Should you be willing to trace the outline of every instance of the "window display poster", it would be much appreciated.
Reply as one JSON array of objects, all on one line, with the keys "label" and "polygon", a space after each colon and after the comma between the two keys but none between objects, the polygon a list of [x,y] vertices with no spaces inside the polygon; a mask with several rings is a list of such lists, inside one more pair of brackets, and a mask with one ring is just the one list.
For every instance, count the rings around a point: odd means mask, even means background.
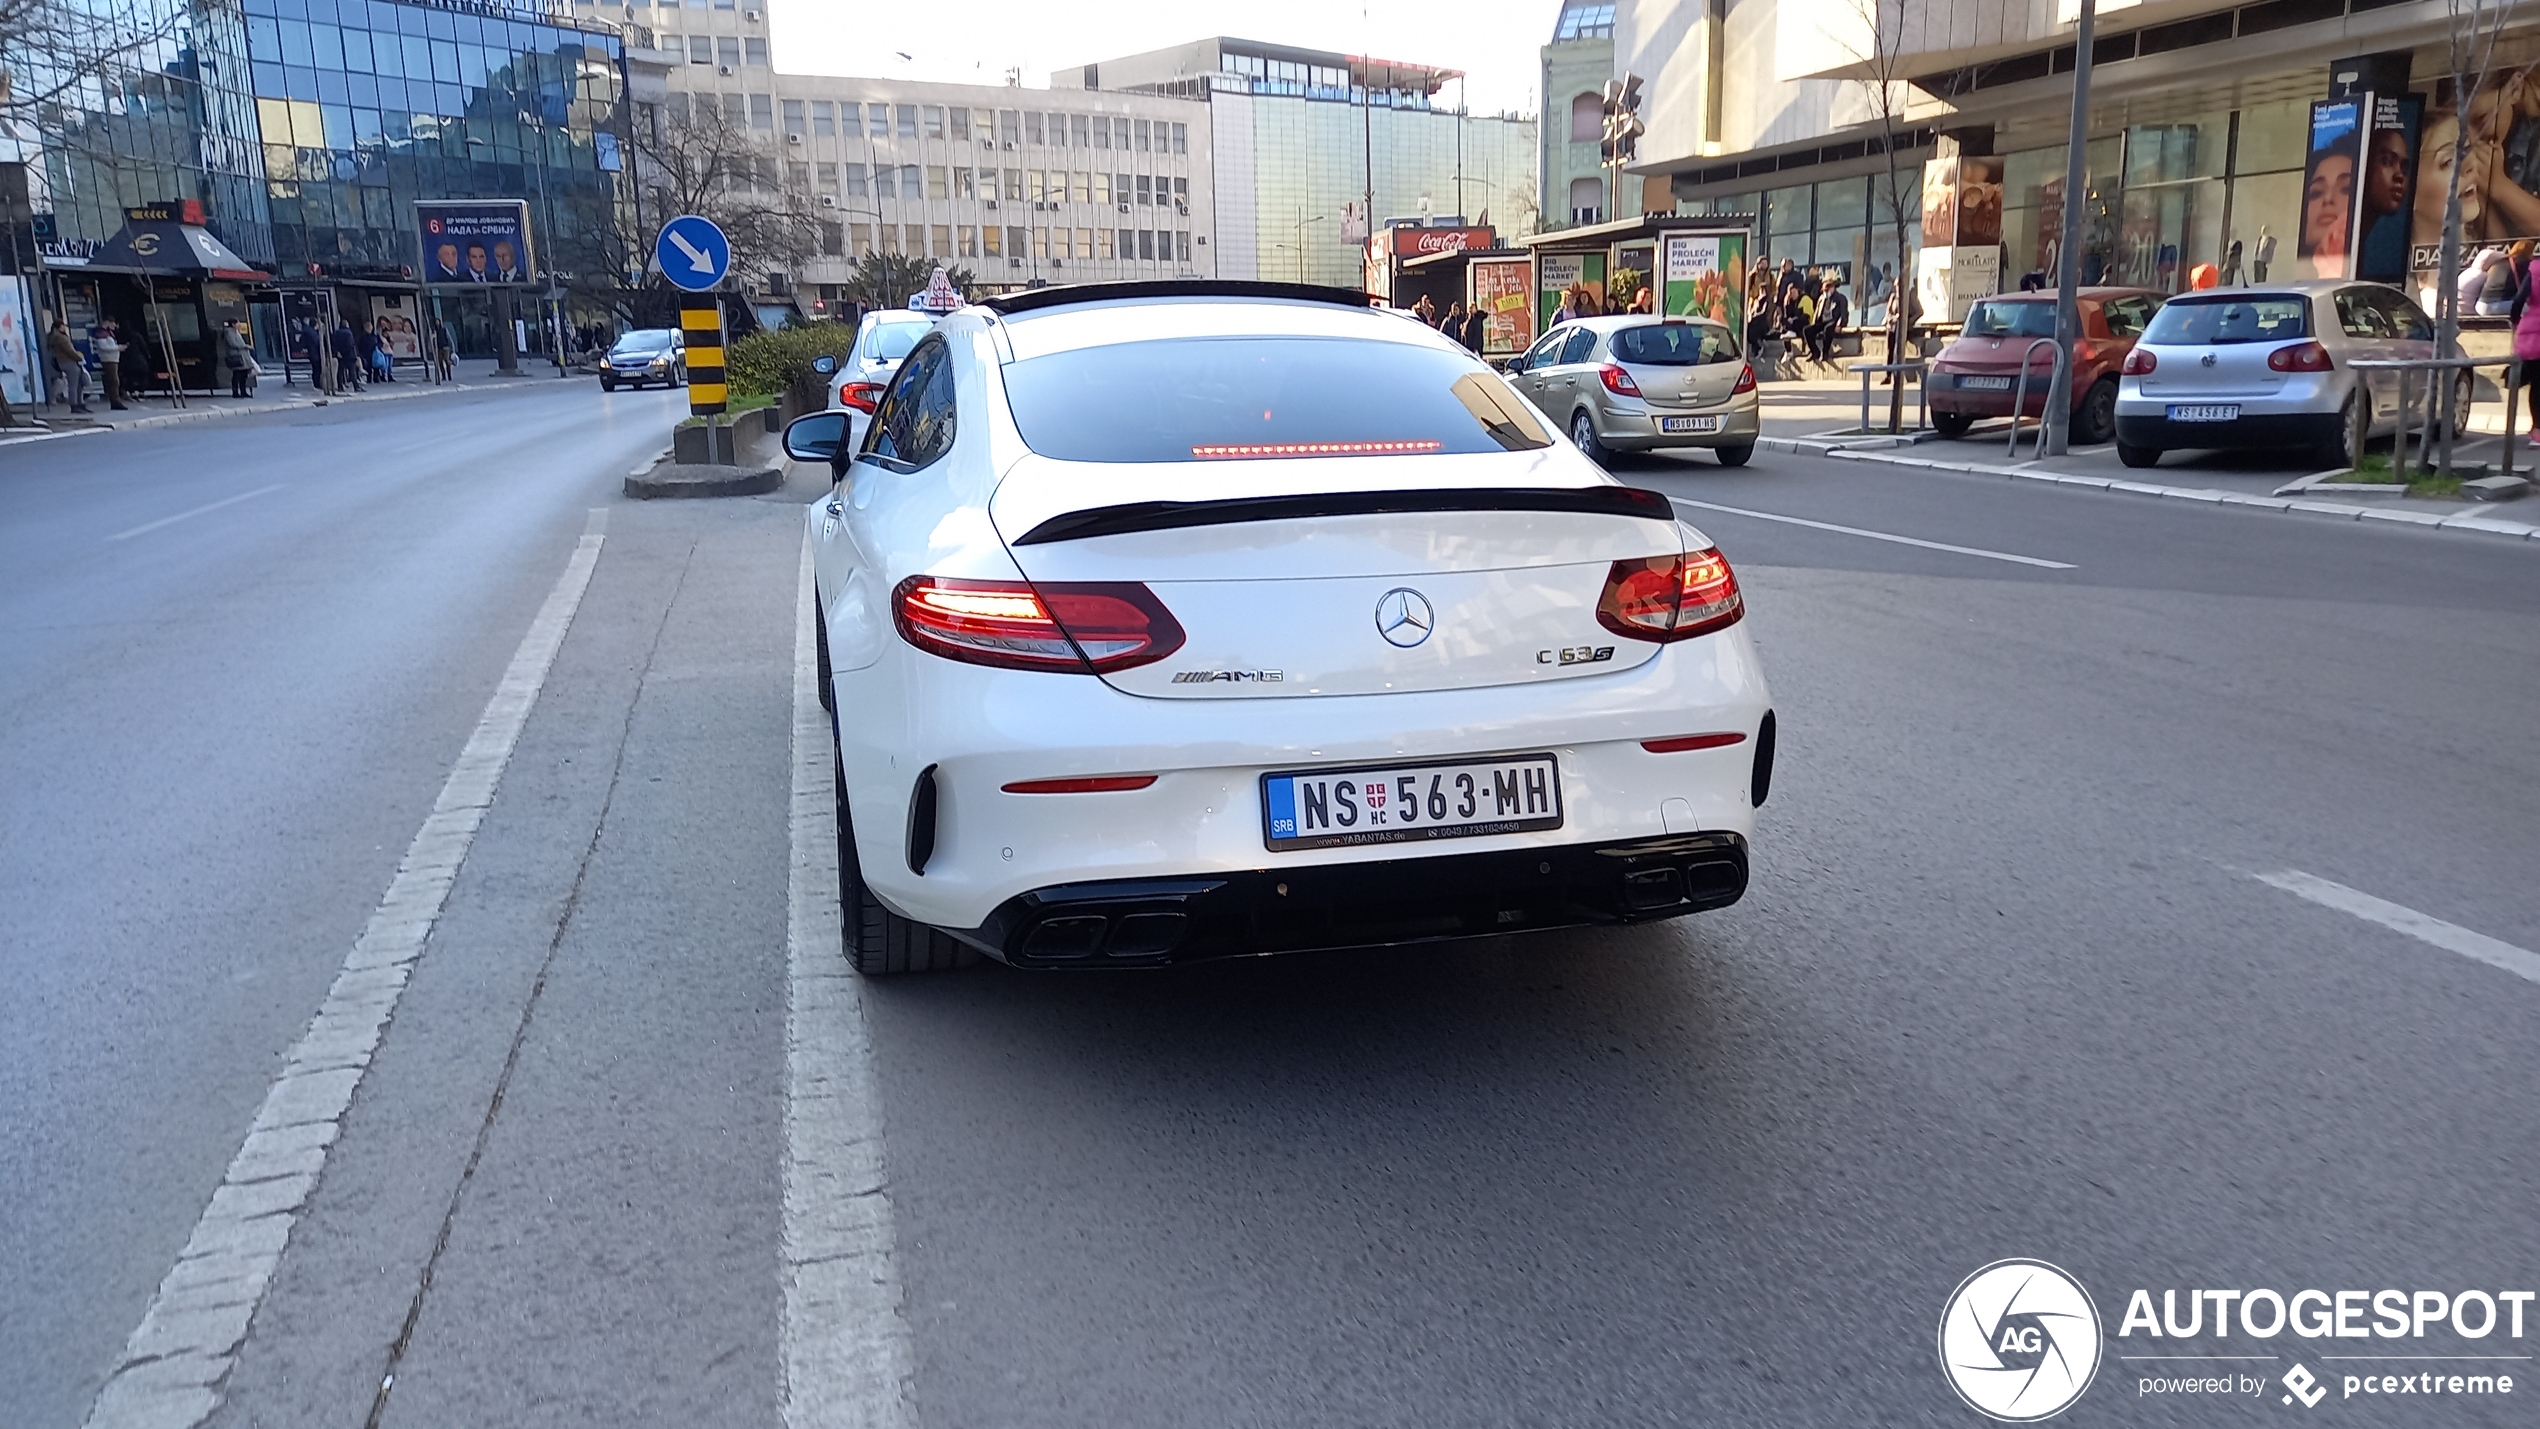
[{"label": "window display poster", "polygon": [[1742,348],[1744,338],[1748,235],[1742,232],[1700,234],[1670,234],[1665,239],[1662,295],[1666,314],[1709,318],[1726,324]]},{"label": "window display poster", "polygon": [[1574,286],[1585,288],[1602,312],[1607,259],[1604,253],[1584,254],[1539,254],[1536,260],[1538,279],[1538,309],[1541,327],[1548,328],[1567,291]]},{"label": "window display poster", "polygon": [[2323,278],[2349,277],[2349,237],[2353,229],[2353,202],[2356,185],[2362,104],[2361,100],[2316,101],[2311,107],[2309,153],[2306,161],[2297,256],[2308,265],[2311,276]]},{"label": "window display poster", "polygon": [[24,277],[0,277],[0,395],[13,405],[29,405],[42,399],[35,355],[38,350],[32,307]]},{"label": "window display poster", "polygon": [[1527,300],[1532,266],[1528,258],[1474,259],[1468,267],[1471,305],[1486,314],[1483,355],[1498,356],[1522,351],[1531,345],[1535,334],[1534,315]]},{"label": "window display poster", "polygon": [[2464,257],[2481,245],[2540,235],[2540,62],[2502,72],[2473,92],[2466,107],[2447,80],[2436,84],[2434,98],[2422,115],[2411,228],[2412,266],[2428,270],[2436,264],[2453,166],[2460,167],[2461,241]]},{"label": "window display poster", "polygon": [[2410,235],[2423,105],[2419,97],[2371,95],[2373,121],[2364,153],[2356,208],[2355,277],[2395,283],[2404,278],[2409,262]]}]

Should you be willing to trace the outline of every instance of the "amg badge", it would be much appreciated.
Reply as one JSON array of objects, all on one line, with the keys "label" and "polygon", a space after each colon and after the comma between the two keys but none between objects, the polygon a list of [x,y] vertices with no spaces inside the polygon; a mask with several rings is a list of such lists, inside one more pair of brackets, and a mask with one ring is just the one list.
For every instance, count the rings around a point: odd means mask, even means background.
[{"label": "amg badge", "polygon": [[1278,670],[1189,670],[1175,673],[1172,683],[1202,683],[1225,682],[1246,683],[1250,682],[1275,683],[1283,681],[1283,673]]},{"label": "amg badge", "polygon": [[1612,661],[1616,648],[1610,645],[1569,647],[1539,651],[1536,658],[1538,664],[1552,664],[1566,665]]}]

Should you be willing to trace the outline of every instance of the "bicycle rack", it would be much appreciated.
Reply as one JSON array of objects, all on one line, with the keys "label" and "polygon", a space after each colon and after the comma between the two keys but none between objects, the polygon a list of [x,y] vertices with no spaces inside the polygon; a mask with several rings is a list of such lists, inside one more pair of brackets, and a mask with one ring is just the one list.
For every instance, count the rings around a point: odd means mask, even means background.
[{"label": "bicycle rack", "polygon": [[[2025,390],[2034,353],[2041,345],[2052,349],[2047,391],[2048,400],[2052,398],[2054,373],[2061,368],[2064,359],[2062,350],[2053,337],[2040,337],[2033,340],[2023,352],[2021,367],[2014,385],[2009,424],[2010,430],[2006,459],[2016,459],[2020,432],[2020,422],[2025,402]],[[2047,419],[2048,415],[2042,403],[2033,450],[2033,460],[2042,458]]]}]

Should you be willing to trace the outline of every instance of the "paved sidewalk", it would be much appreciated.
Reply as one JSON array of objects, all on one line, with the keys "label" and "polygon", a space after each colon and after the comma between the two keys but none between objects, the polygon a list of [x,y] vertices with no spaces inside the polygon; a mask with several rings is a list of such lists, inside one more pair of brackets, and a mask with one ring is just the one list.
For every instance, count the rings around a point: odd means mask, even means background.
[{"label": "paved sidewalk", "polygon": [[101,393],[92,388],[89,414],[73,418],[63,406],[38,409],[33,416],[41,425],[27,426],[28,412],[18,409],[19,426],[0,429],[0,447],[78,435],[88,431],[129,430],[339,404],[354,405],[583,379],[583,374],[560,380],[551,366],[525,361],[516,375],[500,375],[492,359],[459,361],[451,383],[433,384],[422,369],[401,369],[397,381],[328,397],[302,380],[287,386],[278,374],[260,378],[255,395],[240,401],[223,392],[216,395],[188,394],[182,407],[163,394],[131,398],[125,411],[108,409]]},{"label": "paved sidewalk", "polygon": [[[1763,387],[1763,449],[1844,460],[1877,462],[1906,468],[1992,475],[2074,488],[2193,501],[2212,505],[2285,511],[2339,519],[2383,522],[2540,541],[2540,497],[2504,503],[2434,500],[2340,492],[2330,485],[2278,495],[2280,489],[2318,474],[2297,455],[2243,452],[2176,452],[2152,468],[2126,468],[2111,445],[2077,448],[2064,457],[2043,461],[2034,458],[2034,428],[2024,428],[2017,459],[2008,452],[2009,428],[1999,420],[1981,424],[1961,439],[1947,439],[1925,430],[1891,436],[1875,430],[1885,422],[1884,391],[1873,388],[1872,434],[1859,431],[1859,379],[1774,382]],[[2457,460],[2499,462],[2501,442],[2466,439],[2457,451]],[[2517,435],[2512,455],[2515,472],[2529,477],[2540,471],[2540,453]],[[2482,404],[2471,425],[2474,430],[2497,431],[2503,414],[2491,404]],[[1914,423],[1914,393],[1908,389],[1906,425]]]}]

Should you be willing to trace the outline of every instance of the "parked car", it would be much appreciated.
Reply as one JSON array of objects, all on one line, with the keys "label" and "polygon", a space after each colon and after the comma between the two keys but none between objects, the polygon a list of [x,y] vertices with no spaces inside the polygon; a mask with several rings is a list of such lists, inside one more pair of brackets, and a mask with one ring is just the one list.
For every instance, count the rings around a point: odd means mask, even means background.
[{"label": "parked car", "polygon": [[2291,448],[2307,450],[2320,468],[2353,466],[2369,436],[2397,429],[2398,374],[2354,372],[2350,364],[2358,359],[2399,360],[2432,356],[2433,323],[2406,293],[2384,284],[2318,279],[2251,289],[2212,290],[2173,297],[2154,317],[2126,359],[2117,408],[2117,453],[2131,467],[2153,467],[2165,451],[2182,449]]},{"label": "parked car", "polygon": [[860,434],[863,417],[870,416],[904,357],[935,324],[937,315],[908,309],[883,309],[867,313],[860,321],[852,351],[829,378],[829,408],[850,411],[850,427]]},{"label": "parked car", "polygon": [[1723,466],[1741,466],[1751,457],[1759,431],[1760,399],[1754,374],[1728,327],[1708,319],[1626,315],[1582,319],[1557,326],[1507,367],[1510,381],[1588,457],[1603,464],[1617,453],[1676,448],[1709,448]]},{"label": "parked car", "polygon": [[1624,486],[1580,455],[1470,352],[1430,328],[1370,310],[1363,292],[1197,281],[1082,285],[1007,293],[953,313],[917,344],[853,450],[840,410],[797,418],[784,439],[795,460],[830,462],[839,482],[810,505],[817,671],[834,720],[845,955],[865,974],[947,968],[981,952],[1029,968],[1109,968],[1671,918],[1737,902],[1772,768],[1775,715],[1730,563],[1661,493]]},{"label": "parked car", "polygon": [[[1960,333],[1934,359],[1928,380],[1927,399],[1934,427],[1946,437],[1962,436],[1979,418],[2009,416],[2019,385],[2022,361],[2030,359],[2020,416],[2042,418],[2052,374],[2052,349],[2030,350],[2037,340],[2055,336],[2057,293],[2051,290],[1985,298],[1971,308]],[[2092,446],[2112,439],[2122,363],[2164,297],[2147,289],[2102,287],[2082,289],[2076,296],[2081,339],[2076,348],[2069,433],[2073,443]]]},{"label": "parked car", "polygon": [[628,332],[619,338],[597,364],[603,391],[614,391],[620,384],[640,388],[655,381],[669,388],[680,385],[686,381],[684,334],[678,329],[642,329]]}]

